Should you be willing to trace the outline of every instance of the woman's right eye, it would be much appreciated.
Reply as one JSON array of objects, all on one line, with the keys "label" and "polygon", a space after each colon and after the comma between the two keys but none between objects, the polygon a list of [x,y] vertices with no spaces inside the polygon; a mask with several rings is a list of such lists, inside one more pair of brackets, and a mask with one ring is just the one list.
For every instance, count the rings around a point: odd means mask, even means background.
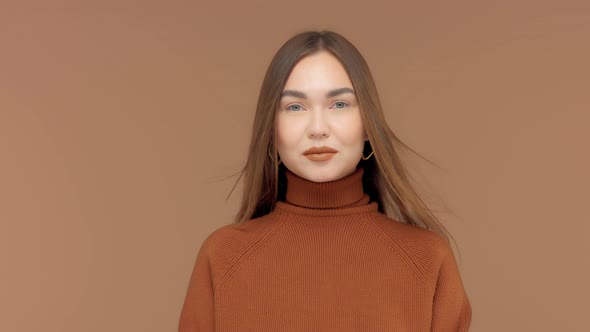
[{"label": "woman's right eye", "polygon": [[296,104],[295,105],[291,105],[287,107],[287,110],[296,110],[291,108],[293,107],[297,107],[301,108],[301,106]]}]

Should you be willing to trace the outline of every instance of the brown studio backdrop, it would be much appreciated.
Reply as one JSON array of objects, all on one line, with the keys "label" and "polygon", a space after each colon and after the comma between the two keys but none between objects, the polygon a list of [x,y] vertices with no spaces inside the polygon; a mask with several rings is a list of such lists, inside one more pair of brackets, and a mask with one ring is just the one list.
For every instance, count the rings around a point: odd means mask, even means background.
[{"label": "brown studio backdrop", "polygon": [[589,331],[586,317],[590,278],[587,205],[589,157],[588,110],[590,10],[583,2],[514,1],[477,4],[468,1],[419,3],[370,1],[332,4],[308,0],[289,5],[259,1],[209,4],[178,1],[122,2],[3,3],[0,12],[0,153],[0,246],[2,269],[0,280],[0,331],[174,331],[197,249],[208,234],[228,222],[237,210],[240,192],[224,201],[235,179],[222,180],[243,166],[256,99],[264,71],[276,49],[290,36],[306,28],[332,29],[348,37],[361,51],[371,67],[391,128],[404,140],[443,169],[413,160],[424,180],[425,196],[459,243],[462,258],[460,268],[474,311],[472,331]]}]

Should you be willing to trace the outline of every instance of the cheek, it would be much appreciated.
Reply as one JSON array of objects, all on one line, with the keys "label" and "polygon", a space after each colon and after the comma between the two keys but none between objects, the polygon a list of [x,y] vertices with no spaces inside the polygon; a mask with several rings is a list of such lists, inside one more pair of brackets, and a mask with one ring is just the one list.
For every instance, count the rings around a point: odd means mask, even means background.
[{"label": "cheek", "polygon": [[342,142],[348,145],[364,144],[364,127],[360,115],[356,116],[353,116],[343,121],[339,127],[339,135]]},{"label": "cheek", "polygon": [[295,144],[297,133],[296,135],[297,130],[293,123],[288,124],[286,120],[278,114],[275,123],[275,131],[277,142],[277,147],[280,149],[285,147],[289,147]]}]

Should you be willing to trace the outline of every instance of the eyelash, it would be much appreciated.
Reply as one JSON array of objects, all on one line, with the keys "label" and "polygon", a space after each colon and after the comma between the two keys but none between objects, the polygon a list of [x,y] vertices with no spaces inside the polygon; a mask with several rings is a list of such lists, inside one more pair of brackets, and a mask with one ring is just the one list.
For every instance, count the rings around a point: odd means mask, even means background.
[{"label": "eyelash", "polygon": [[[287,105],[286,110],[293,111],[290,108],[290,107],[295,106],[302,106],[298,104],[292,104],[288,106]],[[346,106],[350,106],[350,104],[346,102],[340,101],[334,103],[336,104],[341,103],[345,105]]]}]

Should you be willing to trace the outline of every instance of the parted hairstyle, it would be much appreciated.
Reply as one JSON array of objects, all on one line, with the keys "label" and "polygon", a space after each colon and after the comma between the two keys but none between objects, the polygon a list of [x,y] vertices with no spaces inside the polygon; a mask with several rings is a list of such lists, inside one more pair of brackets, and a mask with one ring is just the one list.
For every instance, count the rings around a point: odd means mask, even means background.
[{"label": "parted hairstyle", "polygon": [[452,236],[420,197],[412,184],[414,179],[406,170],[400,158],[400,152],[410,151],[425,159],[399,139],[387,125],[374,81],[366,61],[354,45],[343,36],[333,31],[324,30],[320,31],[306,31],[296,34],[283,44],[274,56],[265,74],[258,97],[247,159],[243,168],[238,172],[239,176],[228,196],[233,192],[240,179],[244,176],[243,194],[241,205],[232,223],[239,223],[268,214],[274,209],[276,201],[284,199],[286,187],[285,165],[278,162],[275,133],[275,118],[279,105],[282,92],[292,69],[303,57],[323,51],[329,52],[337,58],[346,70],[355,90],[362,120],[369,139],[365,143],[363,155],[367,156],[373,151],[373,158],[359,161],[365,169],[362,181],[365,192],[369,194],[371,201],[378,202],[379,211],[397,221],[421,227],[437,232],[449,242]]}]

